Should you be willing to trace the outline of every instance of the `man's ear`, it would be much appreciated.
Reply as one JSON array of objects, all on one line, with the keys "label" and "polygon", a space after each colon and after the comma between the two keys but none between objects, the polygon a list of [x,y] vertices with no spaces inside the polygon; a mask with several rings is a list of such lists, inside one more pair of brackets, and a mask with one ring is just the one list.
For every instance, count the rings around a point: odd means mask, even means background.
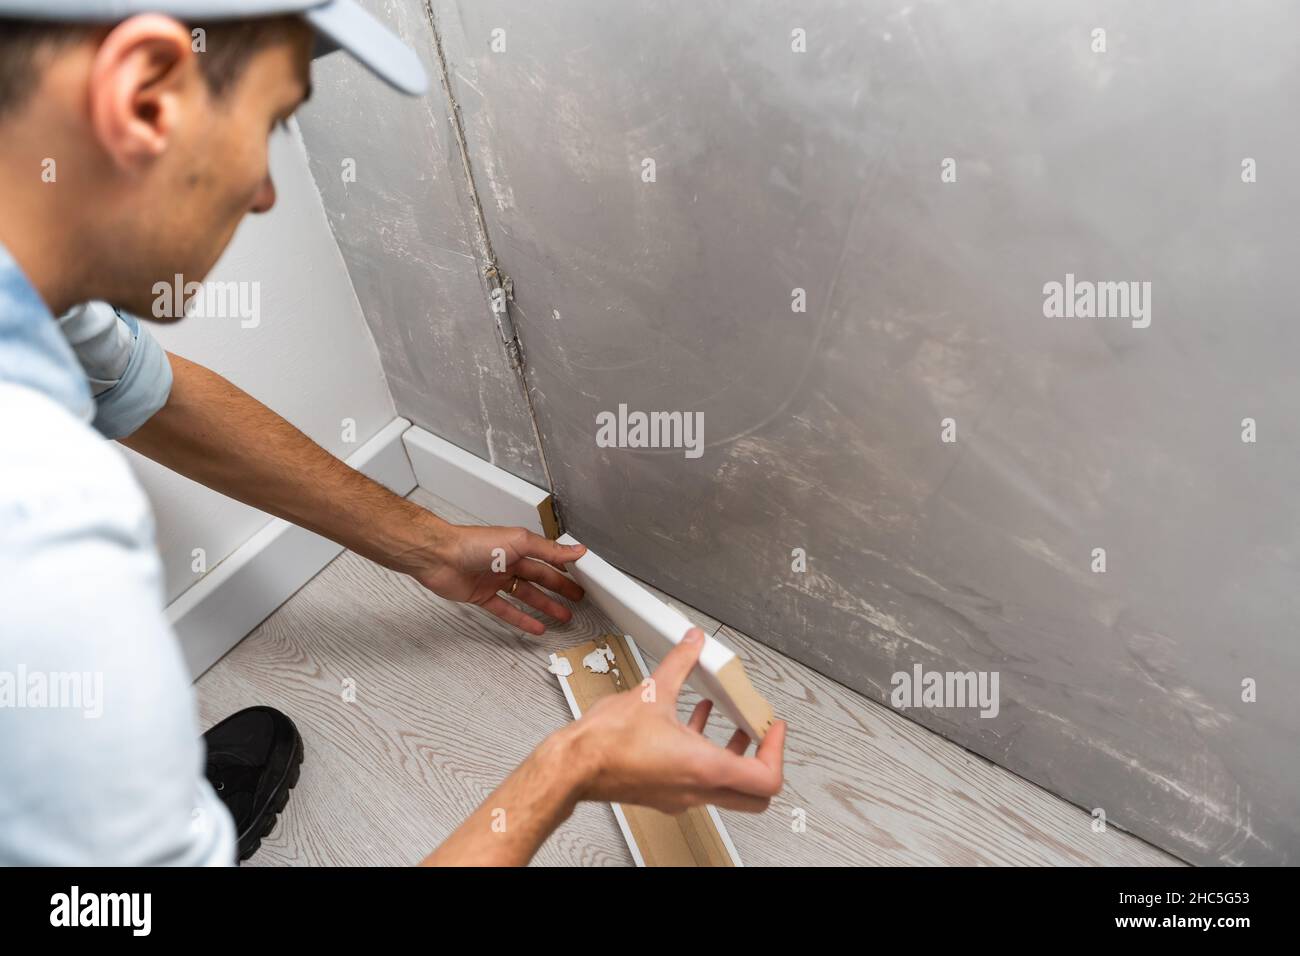
[{"label": "man's ear", "polygon": [[154,14],[134,16],[113,28],[100,44],[91,65],[89,95],[90,122],[100,143],[119,168],[130,171],[142,170],[167,150],[188,109],[192,111],[197,97],[206,93],[187,27],[170,17]]}]

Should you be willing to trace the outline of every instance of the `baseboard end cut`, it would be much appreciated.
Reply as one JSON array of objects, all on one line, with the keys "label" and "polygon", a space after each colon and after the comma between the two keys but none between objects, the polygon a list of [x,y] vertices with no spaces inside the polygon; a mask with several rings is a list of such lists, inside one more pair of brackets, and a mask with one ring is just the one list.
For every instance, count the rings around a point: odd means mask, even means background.
[{"label": "baseboard end cut", "polygon": [[553,495],[547,495],[537,506],[539,517],[541,523],[543,536],[552,540],[559,539],[561,532],[559,525]]}]

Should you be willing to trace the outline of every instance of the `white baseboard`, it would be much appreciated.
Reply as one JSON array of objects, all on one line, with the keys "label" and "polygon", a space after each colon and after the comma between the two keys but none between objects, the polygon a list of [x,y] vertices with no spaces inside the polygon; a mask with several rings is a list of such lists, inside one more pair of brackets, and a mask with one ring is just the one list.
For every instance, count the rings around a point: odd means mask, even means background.
[{"label": "white baseboard", "polygon": [[[178,637],[191,678],[197,678],[344,550],[340,545],[281,519],[274,519],[168,606],[166,615]],[[411,423],[398,417],[346,459],[349,465],[398,494],[405,496],[416,487],[416,478],[402,440]]]},{"label": "white baseboard", "polygon": [[415,425],[402,436],[417,481],[420,487],[491,524],[523,527],[549,538],[557,538],[559,531],[550,493],[531,484]]},{"label": "white baseboard", "polygon": [[[639,652],[635,648],[638,643],[659,660],[680,642],[692,625],[679,611],[659,599],[633,579],[588,550],[586,554],[567,567],[573,577],[584,589],[588,599],[596,604],[622,632],[636,642],[630,646],[640,662]],[[776,719],[772,707],[753,687],[738,656],[714,637],[706,635],[697,664],[688,681],[700,695],[711,700],[754,742],[761,741]],[[560,544],[571,545],[580,544],[570,534],[558,538]]]},{"label": "white baseboard", "polygon": [[[522,526],[551,538],[557,538],[550,494],[421,428],[412,426],[402,437],[419,487],[492,524]],[[591,551],[568,568],[594,601],[620,629],[660,657],[680,641],[692,624],[681,614]],[[761,741],[775,719],[771,706],[753,688],[737,655],[715,638],[707,636],[692,680],[700,694],[713,700],[754,741]],[[577,544],[570,535],[559,537],[560,543]]]}]

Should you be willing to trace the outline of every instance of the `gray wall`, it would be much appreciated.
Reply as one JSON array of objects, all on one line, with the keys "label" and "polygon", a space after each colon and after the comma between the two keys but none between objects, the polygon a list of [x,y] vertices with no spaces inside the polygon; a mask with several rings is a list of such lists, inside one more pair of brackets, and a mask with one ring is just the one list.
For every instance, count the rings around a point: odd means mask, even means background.
[{"label": "gray wall", "polygon": [[[484,275],[483,238],[475,226],[472,198],[454,138],[448,101],[440,81],[430,22],[419,0],[365,4],[419,52],[431,77],[431,94],[419,100],[396,95],[342,54],[326,57],[313,68],[314,95],[299,117],[312,168],[357,295],[376,340],[398,413],[468,450],[538,484],[546,485],[527,405],[515,372],[510,368],[490,308]],[[355,174],[355,181],[344,180],[347,161]]]},{"label": "gray wall", "polygon": [[[515,309],[543,444],[570,531],[616,563],[869,696],[886,701],[896,670],[991,670],[1000,673],[1001,713],[992,720],[961,709],[909,710],[921,723],[1194,862],[1296,862],[1300,857],[1297,683],[1300,679],[1300,470],[1297,185],[1300,8],[1288,3],[814,2],[606,4],[434,0],[435,13],[491,239],[515,286]],[[703,411],[707,451],[696,461],[677,450],[598,449],[595,416],[622,403],[633,409]],[[1152,326],[1138,330],[1122,319],[1045,319],[1042,286],[1070,272],[1082,279],[1152,282]],[[395,170],[445,161],[428,131],[404,128]],[[406,394],[467,414],[477,396],[434,385],[432,370]],[[426,251],[379,243],[363,266],[381,282],[393,258],[421,265]],[[409,330],[400,314],[375,329],[388,363],[407,348]],[[367,107],[366,139],[396,150]],[[434,371],[458,356],[421,352],[417,362]],[[791,313],[791,288],[807,289],[808,313]],[[792,28],[808,30],[808,53],[790,52]],[[1258,443],[1241,442],[1242,418],[1258,420]],[[1259,182],[1241,182],[1242,158],[1257,159]],[[1107,53],[1090,51],[1092,28],[1107,29]],[[957,183],[939,181],[944,157],[957,159]],[[642,158],[657,160],[657,183],[641,182]],[[807,549],[807,573],[790,570],[794,547]],[[506,29],[506,52],[490,52],[492,29]],[[939,441],[945,417],[957,421],[957,442]],[[1242,679],[1258,681],[1258,701],[1242,702]],[[1107,549],[1107,573],[1090,569],[1096,547]],[[441,210],[406,211],[431,228]]]}]

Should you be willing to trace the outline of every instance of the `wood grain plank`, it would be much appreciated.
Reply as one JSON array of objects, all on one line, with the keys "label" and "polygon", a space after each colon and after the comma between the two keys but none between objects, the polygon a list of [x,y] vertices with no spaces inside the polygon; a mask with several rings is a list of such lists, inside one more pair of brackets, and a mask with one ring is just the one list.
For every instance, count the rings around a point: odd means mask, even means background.
[{"label": "wood grain plank", "polygon": [[[720,811],[747,865],[844,863],[972,865],[1178,865],[1180,861],[1112,825],[1096,834],[1090,814],[920,726],[896,711],[873,702],[725,625],[720,633],[744,659],[753,682],[792,727],[787,746],[787,787],[762,818]],[[800,816],[806,828],[801,832],[793,825]],[[718,728],[714,739],[722,739],[726,729]]]},{"label": "wood grain plank", "polygon": [[[295,718],[307,746],[302,778],[278,827],[251,864],[331,863],[394,865],[414,863],[446,836],[547,735],[572,719],[552,677],[504,625],[474,609],[444,602],[405,579],[350,554],[341,556],[198,682],[203,726],[240,707],[269,702]],[[607,805],[583,805],[540,851],[536,863],[565,865],[631,864],[631,857]],[[536,704],[528,711],[499,705],[522,692]],[[345,685],[355,689],[355,701],[344,700]]]}]

